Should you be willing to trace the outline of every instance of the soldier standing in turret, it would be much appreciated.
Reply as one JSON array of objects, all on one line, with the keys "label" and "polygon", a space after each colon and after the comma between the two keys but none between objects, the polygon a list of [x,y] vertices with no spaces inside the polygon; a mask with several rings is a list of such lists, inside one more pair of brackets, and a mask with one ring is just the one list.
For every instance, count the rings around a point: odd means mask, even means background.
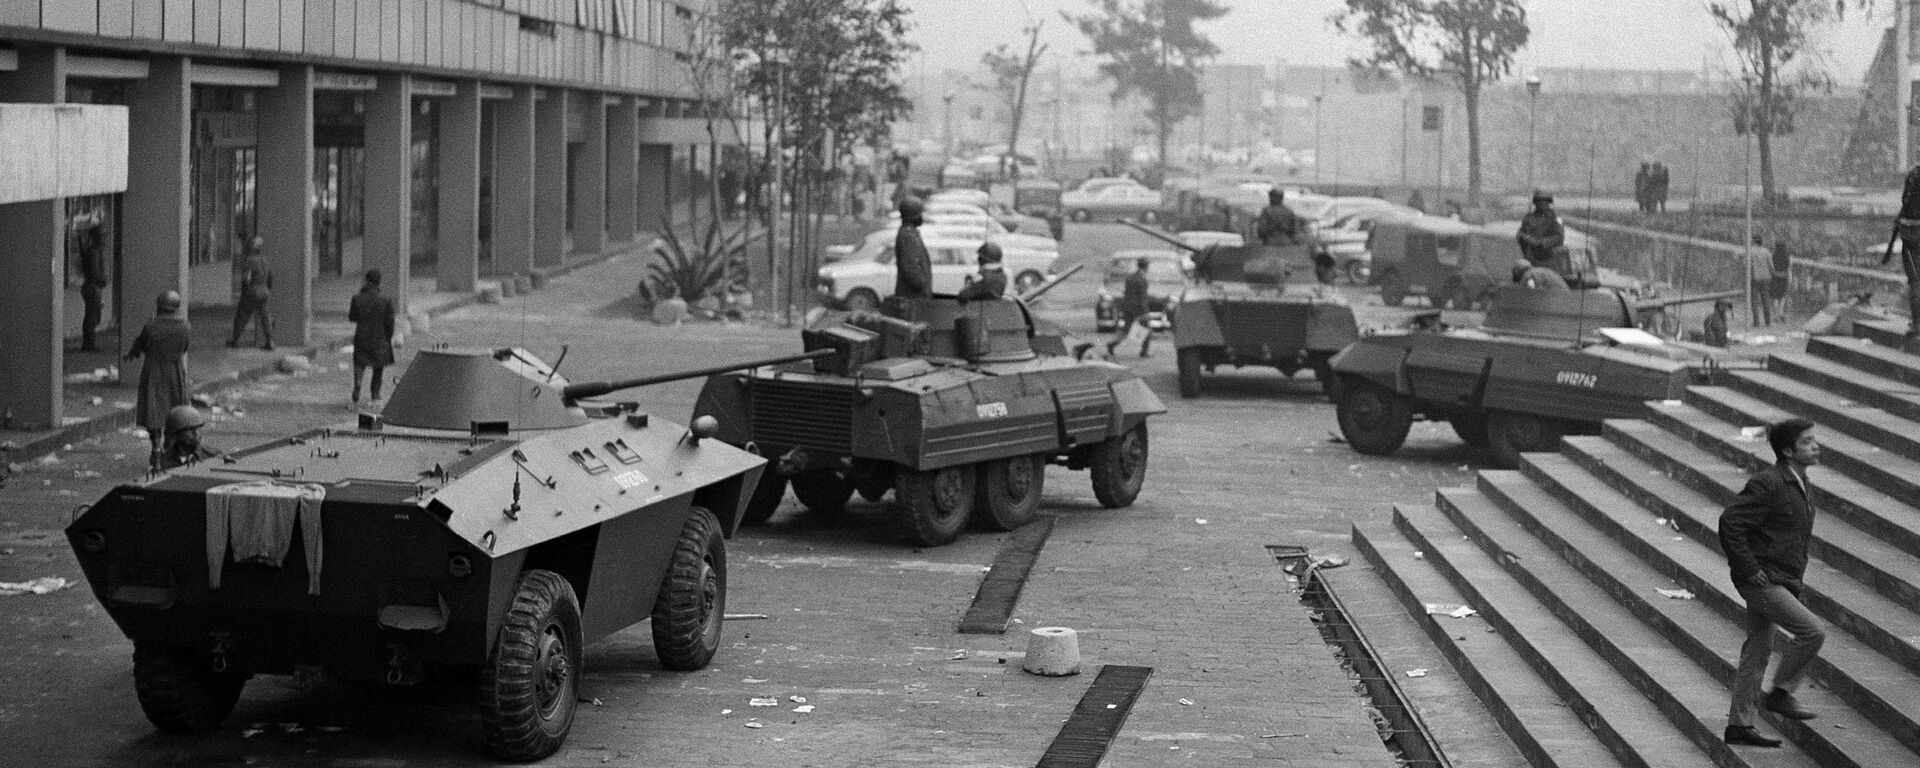
[{"label": "soldier standing in turret", "polygon": [[1298,215],[1284,204],[1284,190],[1276,188],[1268,191],[1269,204],[1260,212],[1256,227],[1256,235],[1259,242],[1265,245],[1293,245],[1299,242],[1301,224]]},{"label": "soldier standing in turret", "polygon": [[1550,266],[1556,251],[1564,245],[1565,239],[1564,228],[1553,209],[1553,195],[1541,190],[1536,190],[1532,197],[1534,209],[1523,217],[1517,235],[1517,240],[1525,258],[1535,266]]},{"label": "soldier standing in turret", "polygon": [[894,249],[895,255],[896,279],[893,295],[902,298],[927,298],[932,296],[932,276],[930,255],[921,236],[919,228],[923,222],[923,203],[916,197],[910,196],[902,199],[899,205],[901,224],[896,233]]},{"label": "soldier standing in turret", "polygon": [[[1908,284],[1909,325],[1905,339],[1907,345],[1911,346],[1920,340],[1920,164],[1916,164],[1905,177],[1901,205],[1896,224],[1896,233],[1901,245],[1901,261]],[[1882,261],[1883,266],[1893,258],[1891,243]]]}]

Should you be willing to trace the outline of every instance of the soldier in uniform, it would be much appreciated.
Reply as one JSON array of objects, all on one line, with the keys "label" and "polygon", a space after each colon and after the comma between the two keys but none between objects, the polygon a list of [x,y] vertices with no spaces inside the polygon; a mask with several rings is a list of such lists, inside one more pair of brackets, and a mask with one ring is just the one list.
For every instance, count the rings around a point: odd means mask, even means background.
[{"label": "soldier in uniform", "polygon": [[183,300],[178,292],[169,290],[157,295],[155,317],[147,323],[132,343],[124,358],[128,361],[144,356],[137,399],[136,414],[137,423],[147,430],[151,444],[150,464],[157,465],[161,457],[167,417],[173,407],[189,403],[190,388],[184,357],[190,345],[191,331],[188,322],[178,314]]},{"label": "soldier in uniform", "polygon": [[157,470],[167,470],[195,463],[218,456],[220,452],[204,445],[200,439],[200,430],[208,421],[193,405],[179,405],[169,410],[166,418],[164,443],[161,454],[153,468]]},{"label": "soldier in uniform", "polygon": [[1554,258],[1556,251],[1564,245],[1566,232],[1553,209],[1553,195],[1541,190],[1536,190],[1531,197],[1535,208],[1523,217],[1516,238],[1523,254],[1534,266],[1548,266]]},{"label": "soldier in uniform", "polygon": [[893,295],[902,298],[926,298],[932,296],[932,271],[930,255],[921,236],[919,228],[923,222],[923,203],[916,197],[910,196],[902,199],[898,207],[901,217],[901,224],[896,233],[894,249],[896,272],[896,280]]},{"label": "soldier in uniform", "polygon": [[[1901,245],[1900,257],[1908,285],[1909,326],[1906,335],[1906,342],[1910,346],[1920,340],[1920,164],[1916,164],[1905,177],[1901,205],[1896,224],[1896,233]],[[1894,255],[1891,244],[1882,260],[1884,266]]]},{"label": "soldier in uniform", "polygon": [[233,349],[239,347],[239,339],[250,321],[257,316],[259,332],[264,340],[260,348],[267,350],[273,350],[272,327],[268,304],[273,284],[273,275],[269,264],[260,250],[264,239],[256,237],[250,243],[241,278],[241,294],[234,318],[232,333],[226,346]]},{"label": "soldier in uniform", "polygon": [[1003,264],[1002,250],[996,243],[986,242],[981,245],[977,252],[980,273],[975,277],[969,277],[967,285],[956,295],[962,304],[975,300],[985,300],[998,299],[1004,296],[1007,285],[1007,279]]},{"label": "soldier in uniform", "polygon": [[1261,211],[1257,221],[1256,230],[1257,239],[1264,245],[1293,245],[1299,242],[1301,223],[1297,214],[1284,204],[1284,191],[1276,188],[1268,191],[1269,204]]},{"label": "soldier in uniform", "polygon": [[1570,286],[1561,274],[1550,268],[1521,259],[1515,265],[1515,282],[1530,288],[1544,290],[1570,290]]},{"label": "soldier in uniform", "polygon": [[109,283],[104,256],[104,242],[98,213],[89,212],[76,217],[74,224],[82,277],[81,294],[84,304],[81,352],[97,352],[96,333],[102,319],[103,308],[102,291]]}]

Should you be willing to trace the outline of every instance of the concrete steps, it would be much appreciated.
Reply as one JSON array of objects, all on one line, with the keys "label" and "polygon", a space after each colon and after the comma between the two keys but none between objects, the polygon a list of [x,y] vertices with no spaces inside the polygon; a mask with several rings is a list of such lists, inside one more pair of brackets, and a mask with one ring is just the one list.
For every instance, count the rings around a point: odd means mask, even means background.
[{"label": "concrete steps", "polygon": [[[1683,400],[1648,404],[1646,420],[1609,420],[1600,436],[1568,436],[1557,453],[1526,454],[1518,470],[1481,472],[1476,487],[1441,489],[1432,507],[1397,507],[1392,526],[1355,527],[1355,544],[1407,610],[1400,620],[1419,624],[1533,765],[1920,766],[1920,356],[1852,338],[1816,337],[1805,352],[1774,356],[1765,370],[1724,372],[1721,386],[1690,388]],[[1821,717],[1804,722],[1772,717],[1761,726],[1789,739],[1785,749],[1730,748],[1719,740],[1744,627],[1744,609],[1717,543],[1717,518],[1753,472],[1774,462],[1760,426],[1801,415],[1818,423],[1824,462],[1811,473],[1819,511],[1803,600],[1828,626],[1828,638],[1799,695]],[[1461,619],[1423,615],[1428,602],[1462,602],[1480,611],[1484,629]],[[1582,758],[1538,755],[1543,739],[1585,746]],[[1587,730],[1588,741],[1572,739],[1564,730],[1568,713]],[[1661,594],[1678,588],[1692,593],[1689,600]]]}]

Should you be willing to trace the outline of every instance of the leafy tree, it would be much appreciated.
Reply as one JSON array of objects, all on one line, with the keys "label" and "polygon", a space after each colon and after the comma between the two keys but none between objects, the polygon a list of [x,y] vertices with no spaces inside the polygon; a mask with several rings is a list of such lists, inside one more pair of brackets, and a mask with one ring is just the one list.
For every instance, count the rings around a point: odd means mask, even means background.
[{"label": "leafy tree", "polygon": [[1420,78],[1440,77],[1454,80],[1463,96],[1468,128],[1469,205],[1478,205],[1483,187],[1479,113],[1480,97],[1486,86],[1511,73],[1514,54],[1527,44],[1530,33],[1522,0],[1346,0],[1346,10],[1330,18],[1336,28],[1369,41],[1373,51],[1360,65],[1396,71]]},{"label": "leafy tree", "polygon": [[1115,82],[1114,100],[1137,94],[1145,97],[1148,104],[1144,114],[1154,125],[1157,137],[1159,165],[1163,172],[1168,163],[1168,139],[1175,125],[1197,114],[1204,103],[1197,78],[1202,63],[1220,53],[1215,43],[1194,29],[1195,23],[1220,18],[1230,9],[1218,0],[1089,0],[1095,11],[1079,16],[1063,13],[1063,17],[1078,28],[1093,44],[1092,54],[1108,59],[1099,66],[1101,74]]},{"label": "leafy tree", "polygon": [[1032,74],[1048,47],[1038,41],[1042,23],[1037,23],[1025,30],[1028,36],[1026,54],[1018,55],[1002,44],[982,55],[981,61],[995,80],[992,89],[1007,103],[1011,122],[1006,153],[1002,156],[1001,167],[1004,173],[1017,161],[1017,147],[1024,116],[1028,86]]},{"label": "leafy tree", "polygon": [[1728,37],[1739,63],[1740,81],[1733,83],[1730,108],[1737,134],[1751,133],[1755,140],[1760,164],[1762,199],[1769,202],[1779,199],[1771,155],[1772,137],[1791,133],[1801,99],[1813,91],[1831,92],[1832,79],[1819,65],[1816,51],[1810,47],[1810,33],[1822,24],[1843,19],[1848,6],[1869,11],[1872,0],[1708,0],[1707,11]]}]

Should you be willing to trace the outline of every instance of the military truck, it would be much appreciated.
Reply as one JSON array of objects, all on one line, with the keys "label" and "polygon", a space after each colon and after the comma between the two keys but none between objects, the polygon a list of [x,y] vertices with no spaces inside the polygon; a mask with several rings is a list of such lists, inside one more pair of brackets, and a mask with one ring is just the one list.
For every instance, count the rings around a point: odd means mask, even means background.
[{"label": "military truck", "polygon": [[165,733],[215,728],[229,716],[250,676],[265,673],[408,685],[441,671],[476,670],[484,744],[500,758],[530,762],[555,753],[571,729],[585,644],[642,621],[650,621],[655,650],[667,670],[704,667],[719,648],[727,590],[726,547],[766,461],[711,437],[725,427],[708,415],[685,427],[624,404],[592,400],[620,389],[716,372],[724,367],[617,382],[573,384],[523,349],[419,351],[382,414],[362,414],[356,423],[303,432],[119,486],[78,515],[65,531],[97,600],[132,641],[135,690],[146,716]]},{"label": "military truck", "polygon": [[1274,367],[1287,377],[1301,370],[1314,371],[1325,394],[1333,397],[1335,381],[1328,366],[1332,356],[1360,336],[1352,307],[1322,284],[1321,275],[1327,273],[1309,245],[1281,246],[1216,246],[1198,249],[1157,231],[1135,225],[1137,229],[1193,254],[1193,278],[1170,307],[1179,375],[1180,395],[1191,398],[1201,395],[1203,375],[1223,365]]},{"label": "military truck", "polygon": [[1354,342],[1333,358],[1330,367],[1339,380],[1336,412],[1343,437],[1358,453],[1389,456],[1403,444],[1414,419],[1447,420],[1464,443],[1490,448],[1497,466],[1516,467],[1521,452],[1556,450],[1561,435],[1598,433],[1602,419],[1638,416],[1644,401],[1679,398],[1687,385],[1706,382],[1716,368],[1753,365],[1707,347],[1664,341],[1633,326],[1641,306],[1610,290],[1539,290],[1510,284],[1495,287],[1493,303],[1479,329],[1442,328],[1436,311],[1418,319],[1410,332],[1374,334]]},{"label": "military truck", "polygon": [[893,492],[897,520],[908,541],[934,547],[954,541],[968,524],[1006,531],[1031,521],[1038,509],[1048,464],[1089,471],[1095,497],[1106,508],[1130,506],[1143,487],[1148,459],[1148,417],[1166,409],[1140,377],[1124,366],[1061,354],[1061,337],[1039,328],[1023,302],[1012,298],[961,303],[949,295],[922,299],[889,298],[883,313],[828,312],[801,333],[806,349],[832,351],[814,362],[714,375],[701,391],[694,414],[720,417],[719,438],[773,460],[744,515],[747,525],[767,521],[789,486],[810,513],[839,516],[856,492],[871,502]]}]

